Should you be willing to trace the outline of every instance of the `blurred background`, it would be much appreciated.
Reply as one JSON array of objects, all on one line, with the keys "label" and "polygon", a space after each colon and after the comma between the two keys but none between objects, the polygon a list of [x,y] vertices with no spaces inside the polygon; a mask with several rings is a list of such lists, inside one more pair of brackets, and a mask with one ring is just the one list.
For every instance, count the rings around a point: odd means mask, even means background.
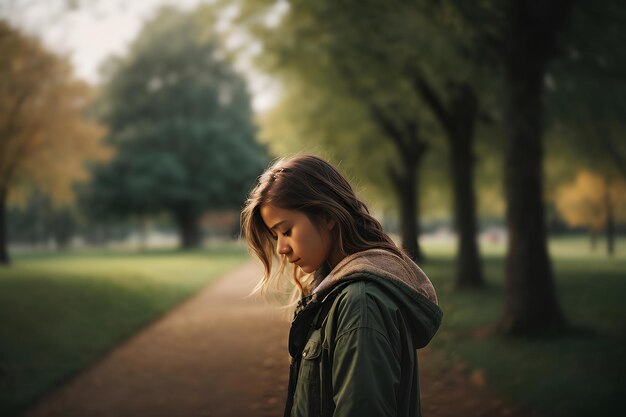
[{"label": "blurred background", "polygon": [[620,415],[619,401],[626,385],[626,306],[626,37],[626,5],[616,0],[487,1],[305,0],[135,0],[0,0],[0,415],[14,415],[104,355],[108,350],[249,257],[239,235],[239,211],[258,176],[274,158],[312,152],[335,164],[349,179],[385,228],[433,279],[444,313],[444,324],[431,346],[440,364],[454,364],[471,383],[492,388],[497,396],[544,416]]}]

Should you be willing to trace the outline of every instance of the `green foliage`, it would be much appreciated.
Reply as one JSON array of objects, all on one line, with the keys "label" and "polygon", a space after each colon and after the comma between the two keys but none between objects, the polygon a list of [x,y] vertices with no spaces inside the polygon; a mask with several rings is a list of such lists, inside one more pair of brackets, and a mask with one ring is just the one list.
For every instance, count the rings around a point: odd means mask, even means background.
[{"label": "green foliage", "polygon": [[95,217],[123,217],[133,214],[153,214],[166,211],[180,222],[194,222],[201,213],[210,209],[239,208],[254,180],[267,163],[264,151],[256,142],[249,97],[244,80],[236,73],[219,48],[216,38],[208,35],[201,23],[193,15],[164,8],[146,25],[132,46],[128,56],[114,60],[106,67],[110,75],[97,110],[101,118],[109,127],[108,141],[117,148],[117,154],[109,164],[94,166],[94,181],[84,194],[84,202]]},{"label": "green foliage", "polygon": [[[427,141],[435,142],[429,149],[430,158],[423,169],[425,188],[441,184],[442,157],[441,135],[420,102],[405,72],[406,62],[417,57],[415,32],[420,26],[414,24],[415,12],[406,16],[407,6],[396,8],[374,2],[363,5],[356,2],[290,2],[284,17],[277,26],[267,27],[259,17],[271,12],[281,2],[265,1],[262,8],[258,3],[243,2],[239,23],[255,36],[264,46],[257,63],[260,68],[281,81],[283,93],[281,103],[261,118],[262,136],[274,152],[280,154],[304,151],[322,153],[334,161],[340,161],[343,168],[362,185],[366,195],[381,208],[396,205],[390,189],[389,169],[401,167],[401,156],[389,136],[373,116],[373,112],[382,113],[400,130],[413,123]],[[429,200],[428,215],[445,207],[446,195]]]},{"label": "green foliage", "polygon": [[570,23],[561,37],[561,55],[550,67],[546,82],[548,119],[551,130],[549,135],[548,149],[550,160],[555,160],[559,166],[553,168],[552,182],[572,180],[578,169],[584,168],[602,173],[610,177],[620,176],[626,179],[626,143],[623,139],[626,134],[626,55],[623,45],[626,40],[626,8],[623,2],[612,0],[593,1],[584,0],[577,3]]},{"label": "green foliage", "polygon": [[[283,101],[262,120],[262,135],[276,153],[291,153],[298,150],[320,150],[341,161],[347,169],[369,186],[378,202],[387,200],[389,190],[386,167],[399,159],[384,133],[371,118],[372,104],[384,109],[397,124],[411,117],[418,121],[423,136],[431,145],[423,170],[428,178],[422,186],[430,207],[423,207],[428,214],[444,214],[447,200],[440,191],[446,187],[447,145],[430,111],[414,90],[411,79],[417,73],[426,78],[447,105],[451,102],[454,83],[469,83],[479,96],[482,124],[477,127],[475,152],[477,159],[476,170],[480,210],[482,214],[503,216],[504,212],[502,192],[503,138],[508,127],[502,125],[501,66],[506,47],[504,43],[506,1],[488,0],[470,4],[463,0],[401,2],[395,1],[304,1],[288,2],[265,0],[239,3],[238,29],[245,28],[263,47],[257,62],[259,67],[282,81]],[[571,179],[575,169],[604,167],[616,172],[616,167],[606,162],[626,159],[623,122],[624,107],[622,90],[624,61],[623,52],[625,7],[616,0],[591,1],[575,2],[570,24],[563,33],[546,80],[547,94],[546,188],[549,195],[561,183]],[[266,25],[266,18],[280,8],[284,14],[278,25]],[[390,199],[383,205],[394,205]]]},{"label": "green foliage", "polygon": [[94,362],[117,344],[194,293],[213,279],[243,261],[247,256],[244,250],[217,249],[210,252],[200,252],[183,254],[174,252],[134,253],[119,254],[106,252],[21,258],[17,256],[12,268],[0,270],[0,383],[0,415],[12,415],[44,393]]}]

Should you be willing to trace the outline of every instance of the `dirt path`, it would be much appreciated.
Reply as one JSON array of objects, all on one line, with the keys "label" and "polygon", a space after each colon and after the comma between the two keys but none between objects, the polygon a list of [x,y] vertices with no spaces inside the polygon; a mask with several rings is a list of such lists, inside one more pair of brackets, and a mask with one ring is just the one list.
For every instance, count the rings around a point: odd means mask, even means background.
[{"label": "dirt path", "polygon": [[[53,392],[25,413],[23,417],[209,417],[241,417],[245,416],[278,417],[282,415],[289,367],[286,346],[289,323],[276,312],[267,308],[258,300],[246,298],[261,272],[256,263],[248,262],[203,290],[197,295],[114,350],[93,367],[80,374],[66,385]],[[461,369],[443,364],[436,354],[425,350],[420,355],[423,414],[428,417],[459,416],[530,416],[519,409],[497,398],[487,387],[479,375],[465,376]]]}]

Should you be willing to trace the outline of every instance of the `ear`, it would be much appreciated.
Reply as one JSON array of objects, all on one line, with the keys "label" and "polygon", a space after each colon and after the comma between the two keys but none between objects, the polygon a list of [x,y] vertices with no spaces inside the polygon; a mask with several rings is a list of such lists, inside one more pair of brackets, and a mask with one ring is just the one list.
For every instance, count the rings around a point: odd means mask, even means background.
[{"label": "ear", "polygon": [[333,230],[334,229],[336,224],[336,220],[329,216],[330,215],[325,215],[324,218],[324,227],[329,231]]}]

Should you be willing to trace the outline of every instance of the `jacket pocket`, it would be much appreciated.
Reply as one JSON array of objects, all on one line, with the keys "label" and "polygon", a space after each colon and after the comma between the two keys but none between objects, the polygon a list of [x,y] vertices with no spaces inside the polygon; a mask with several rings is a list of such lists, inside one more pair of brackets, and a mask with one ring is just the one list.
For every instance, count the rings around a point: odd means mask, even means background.
[{"label": "jacket pocket", "polygon": [[319,416],[321,403],[320,392],[320,364],[322,348],[321,337],[321,330],[318,329],[313,332],[307,341],[303,350],[299,373],[294,396],[294,402],[291,415],[294,417],[314,417]]},{"label": "jacket pocket", "polygon": [[304,348],[302,351],[302,363],[305,364],[305,363],[319,361],[320,354],[322,353],[322,332],[320,329],[316,329],[311,335],[304,346]]}]

